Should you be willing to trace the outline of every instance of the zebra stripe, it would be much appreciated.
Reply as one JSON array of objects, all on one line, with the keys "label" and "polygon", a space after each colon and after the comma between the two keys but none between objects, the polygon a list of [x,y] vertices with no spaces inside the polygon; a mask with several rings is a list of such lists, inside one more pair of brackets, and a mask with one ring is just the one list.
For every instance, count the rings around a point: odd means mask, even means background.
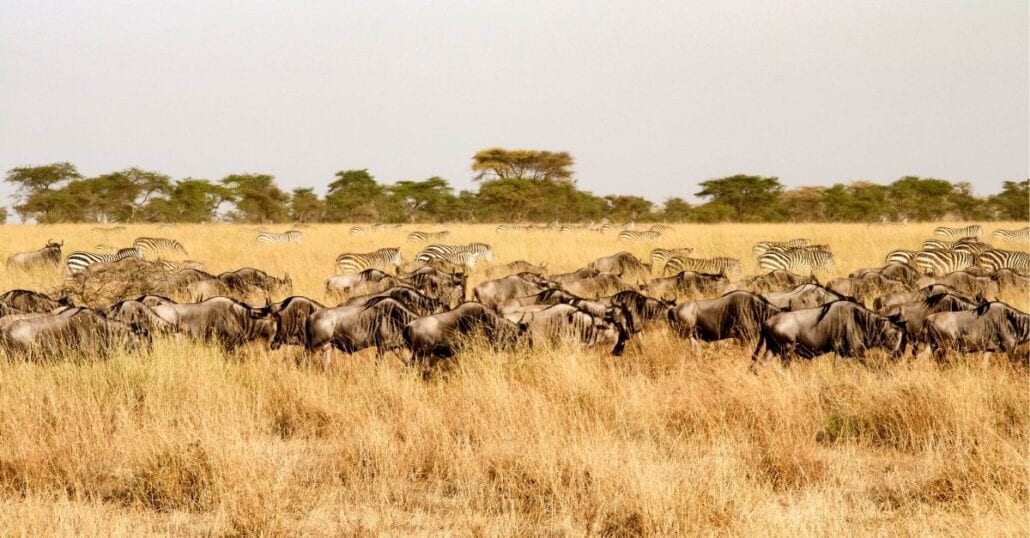
[{"label": "zebra stripe", "polygon": [[796,274],[806,275],[811,273],[816,269],[823,269],[829,272],[835,271],[836,267],[831,253],[824,250],[810,250],[803,248],[795,248],[790,250],[768,252],[762,255],[758,259],[759,266],[765,271],[784,270]]},{"label": "zebra stripe", "polygon": [[132,246],[143,252],[157,253],[164,251],[178,252],[188,256],[187,251],[180,242],[172,238],[156,237],[139,237],[133,241]]},{"label": "zebra stripe", "polygon": [[558,231],[561,229],[561,225],[559,221],[557,219],[552,221],[546,226],[546,230],[551,231]]},{"label": "zebra stripe", "polygon": [[1021,241],[1025,242],[1030,240],[1030,226],[1015,230],[999,229],[992,231],[992,237],[1002,240],[1009,241]]},{"label": "zebra stripe", "polygon": [[906,264],[907,265],[912,264],[914,257],[920,252],[911,250],[898,249],[888,253],[885,259],[885,264],[896,263]]},{"label": "zebra stripe", "polygon": [[979,225],[972,225],[962,228],[956,228],[943,226],[937,227],[934,231],[934,235],[949,238],[954,238],[956,239],[968,237],[979,239],[983,234],[983,228]]},{"label": "zebra stripe", "polygon": [[812,244],[809,239],[798,238],[785,241],[760,241],[753,246],[753,254],[760,255],[774,249],[778,249],[783,250],[791,248],[806,247]]},{"label": "zebra stripe", "polygon": [[69,254],[66,263],[67,269],[69,274],[77,274],[96,264],[109,263],[127,258],[144,259],[144,254],[137,248],[131,247],[122,249],[115,253],[111,254],[96,253],[81,251],[77,251]]},{"label": "zebra stripe", "polygon": [[399,267],[404,263],[399,248],[382,248],[375,251],[366,253],[345,253],[338,256],[336,260],[336,270],[338,274],[352,274],[359,273],[368,269],[375,269],[384,270],[391,265]]},{"label": "zebra stripe", "polygon": [[991,249],[981,254],[979,258],[979,265],[985,269],[992,272],[1002,269],[1011,269],[1023,273],[1030,272],[1030,254],[1025,252],[996,249]]},{"label": "zebra stripe", "polygon": [[947,241],[934,239],[930,239],[923,242],[922,247],[922,251],[941,250],[952,250],[956,246],[957,242],[953,241]]},{"label": "zebra stripe", "polygon": [[700,273],[712,274],[737,275],[741,273],[741,266],[740,261],[734,258],[723,257],[707,258],[692,258],[685,256],[673,256],[667,260],[663,271],[663,275],[672,275],[677,274],[683,271],[692,271]]},{"label": "zebra stripe", "polygon": [[456,245],[434,244],[428,246],[416,255],[415,262],[422,264],[427,264],[435,260],[440,260],[452,263],[465,265],[471,268],[480,258],[490,263],[493,259],[492,249],[488,244],[480,243],[472,243],[467,245]]},{"label": "zebra stripe", "polygon": [[599,232],[603,234],[611,233],[614,231],[614,227],[609,223],[606,223],[601,225],[598,229]]},{"label": "zebra stripe", "polygon": [[349,232],[351,236],[358,235],[362,235],[368,232],[369,228],[362,226],[354,226],[350,228]]},{"label": "zebra stripe", "polygon": [[273,232],[259,232],[256,236],[257,243],[262,244],[298,243],[302,243],[302,232],[295,230],[292,230],[281,233]]},{"label": "zebra stripe", "polygon": [[618,234],[618,240],[626,241],[639,240],[656,240],[661,238],[661,231],[651,230],[644,231],[624,230]]},{"label": "zebra stripe", "polygon": [[978,256],[985,252],[992,250],[993,246],[987,243],[974,240],[967,241],[960,241],[956,243],[953,249],[957,252],[962,252],[970,254],[974,256]]},{"label": "zebra stripe", "polygon": [[937,276],[943,276],[956,271],[961,271],[974,265],[975,259],[971,254],[949,250],[931,250],[917,253],[913,259],[914,264],[922,273]]},{"label": "zebra stripe", "polygon": [[431,232],[419,231],[414,231],[408,234],[407,239],[410,241],[423,242],[434,239],[444,239],[451,235],[449,231],[444,230],[444,231]]},{"label": "zebra stripe", "polygon": [[675,256],[689,257],[693,253],[693,248],[684,247],[682,248],[665,249],[663,248],[655,248],[650,252],[649,257],[652,263],[652,267],[656,268],[666,263],[671,258]]}]

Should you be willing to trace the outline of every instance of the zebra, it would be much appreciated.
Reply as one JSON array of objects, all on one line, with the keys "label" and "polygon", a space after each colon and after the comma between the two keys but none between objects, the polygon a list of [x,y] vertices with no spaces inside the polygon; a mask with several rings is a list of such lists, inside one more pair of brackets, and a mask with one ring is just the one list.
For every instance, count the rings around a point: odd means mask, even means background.
[{"label": "zebra", "polygon": [[444,239],[451,235],[449,231],[446,230],[442,231],[431,232],[419,231],[414,231],[408,234],[407,238],[409,241],[422,242],[437,239]]},{"label": "zebra", "polygon": [[370,228],[363,226],[354,226],[349,229],[349,234],[353,236],[358,235],[363,235],[369,232]]},{"label": "zebra", "polygon": [[545,229],[548,231],[559,231],[561,228],[561,223],[556,219],[548,223],[548,224]]},{"label": "zebra", "polygon": [[415,263],[427,264],[435,260],[441,260],[456,264],[464,265],[472,269],[479,259],[489,262],[493,261],[493,253],[490,245],[483,243],[473,243],[466,245],[456,245],[434,244],[428,246],[416,255]]},{"label": "zebra", "polygon": [[835,271],[836,267],[831,253],[824,250],[810,250],[803,248],[796,248],[783,251],[771,251],[761,255],[758,259],[759,266],[765,271],[784,270],[796,274],[810,274],[817,268],[823,269],[829,272]]},{"label": "zebra", "polygon": [[656,240],[661,238],[661,231],[653,230],[640,231],[630,230],[622,230],[618,236],[618,240],[626,241],[633,240]]},{"label": "zebra", "polygon": [[779,249],[781,250],[791,248],[806,247],[811,245],[811,241],[807,239],[799,238],[786,241],[760,241],[754,245],[752,250],[755,255],[760,255],[774,249]]},{"label": "zebra", "polygon": [[898,249],[888,253],[885,259],[885,264],[895,263],[899,263],[907,265],[911,265],[915,257],[920,251],[907,250],[903,249]]},{"label": "zebra", "polygon": [[952,250],[959,243],[954,241],[947,241],[935,239],[928,239],[922,243],[922,251],[941,250]]},{"label": "zebra", "polygon": [[722,274],[727,276],[738,275],[741,273],[741,265],[738,259],[726,257],[705,258],[693,258],[686,256],[672,256],[666,262],[663,274],[667,276],[677,274],[683,271],[693,271],[698,273],[715,274]]},{"label": "zebra", "polygon": [[979,265],[985,269],[992,272],[1002,269],[1012,269],[1018,272],[1025,273],[1030,272],[1030,254],[1025,252],[996,249],[992,249],[982,253],[979,257]]},{"label": "zebra", "polygon": [[598,227],[597,231],[602,234],[613,233],[614,229],[613,225],[609,223],[604,223]]},{"label": "zebra", "polygon": [[256,240],[258,244],[298,243],[302,243],[302,231],[290,230],[282,233],[264,231],[257,233]]},{"label": "zebra", "polygon": [[956,271],[960,271],[968,268],[974,265],[975,261],[975,257],[970,254],[962,252],[957,252],[953,250],[930,250],[917,253],[913,259],[913,263],[919,270],[925,274],[936,276],[943,276]]},{"label": "zebra", "polygon": [[651,226],[650,230],[655,231],[663,232],[673,230],[672,226],[667,224],[662,223],[658,223]]},{"label": "zebra", "polygon": [[974,256],[978,256],[988,251],[993,249],[993,246],[988,243],[972,240],[966,241],[958,241],[953,248],[956,252],[963,252],[968,253]]},{"label": "zebra", "polygon": [[382,248],[375,251],[366,253],[346,253],[339,255],[336,259],[336,268],[337,274],[356,274],[368,269],[375,269],[384,270],[391,264],[397,269],[404,263],[399,248]]},{"label": "zebra", "polygon": [[127,229],[125,226],[119,226],[107,227],[97,226],[92,228],[92,231],[104,232],[108,232],[123,231]]},{"label": "zebra", "polygon": [[983,233],[983,228],[979,225],[971,225],[963,228],[955,228],[943,226],[937,227],[934,231],[934,235],[949,238],[954,238],[958,239],[968,237],[978,239],[982,237]]},{"label": "zebra", "polygon": [[133,241],[132,246],[139,249],[142,252],[148,252],[157,253],[163,251],[178,252],[184,255],[188,255],[187,251],[180,242],[172,238],[156,237],[139,237]]},{"label": "zebra", "polygon": [[76,274],[85,270],[94,264],[109,263],[128,258],[144,259],[144,254],[138,249],[134,247],[124,248],[112,254],[107,254],[78,251],[69,254],[66,263],[67,269],[69,274]]},{"label": "zebra", "polygon": [[512,224],[501,224],[496,228],[496,232],[501,233],[513,232],[522,231],[527,231],[531,228],[524,225],[511,223]]},{"label": "zebra", "polygon": [[198,270],[203,271],[204,267],[203,263],[195,260],[172,261],[164,260],[156,260],[154,263],[167,272],[173,274],[186,269]]},{"label": "zebra", "polygon": [[671,257],[678,256],[689,257],[693,252],[694,248],[685,247],[680,248],[667,249],[661,248],[656,248],[651,251],[649,255],[653,268],[657,269],[660,266],[665,264]]},{"label": "zebra", "polygon": [[1028,226],[1023,228],[1014,230],[1001,229],[997,229],[992,232],[992,237],[1006,241],[1018,241],[1025,242],[1030,240],[1030,226]]},{"label": "zebra", "polygon": [[632,220],[627,222],[622,225],[622,230],[635,230],[636,228],[636,223]]}]

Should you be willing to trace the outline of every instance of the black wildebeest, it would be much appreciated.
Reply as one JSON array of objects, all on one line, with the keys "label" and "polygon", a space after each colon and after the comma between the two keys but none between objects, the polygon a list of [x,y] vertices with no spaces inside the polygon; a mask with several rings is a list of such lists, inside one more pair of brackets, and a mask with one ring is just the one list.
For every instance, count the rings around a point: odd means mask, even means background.
[{"label": "black wildebeest", "polygon": [[482,334],[492,346],[503,347],[512,346],[527,329],[527,325],[514,323],[503,318],[480,303],[467,302],[450,311],[413,320],[403,327],[403,338],[412,355],[410,361],[432,367],[438,360],[452,357],[471,336]]},{"label": "black wildebeest", "polygon": [[1017,310],[1002,302],[989,302],[980,305],[974,310],[951,312],[943,312],[930,315],[926,320],[926,337],[938,360],[942,360],[949,350],[964,352],[988,352],[999,351],[1009,354],[1010,358],[1026,361],[1026,356],[1017,356],[1016,350],[1030,339],[1030,315]]},{"label": "black wildebeest", "polygon": [[19,268],[26,269],[41,266],[50,266],[59,267],[62,257],[61,249],[63,245],[63,241],[59,243],[49,239],[47,243],[43,248],[33,251],[15,253],[7,258],[6,265],[9,268]]},{"label": "black wildebeest", "polygon": [[762,325],[761,335],[753,355],[753,361],[757,361],[770,354],[777,356],[784,360],[796,356],[812,358],[829,352],[844,357],[862,356],[869,348],[884,348],[896,358],[900,356],[905,347],[905,332],[888,319],[872,312],[855,302],[843,300],[826,304],[818,307],[780,313],[772,316]]},{"label": "black wildebeest", "polygon": [[717,298],[684,302],[669,311],[669,322],[672,329],[679,336],[690,339],[693,349],[697,349],[697,340],[714,341],[733,338],[741,342],[751,341],[758,337],[762,322],[781,311],[763,297],[746,291],[734,291]]}]

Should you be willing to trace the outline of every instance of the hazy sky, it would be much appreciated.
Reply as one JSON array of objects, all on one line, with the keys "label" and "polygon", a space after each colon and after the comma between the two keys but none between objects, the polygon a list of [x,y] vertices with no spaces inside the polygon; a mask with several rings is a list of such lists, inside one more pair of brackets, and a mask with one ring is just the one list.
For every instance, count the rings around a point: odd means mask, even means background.
[{"label": "hazy sky", "polygon": [[[637,193],[654,200],[694,194],[698,181],[738,173],[776,175],[789,185],[822,184],[859,179],[887,182],[909,174],[972,182],[979,193],[996,192],[1003,180],[1030,176],[1028,1],[849,1],[497,2],[261,2],[179,1],[65,2],[1,0],[0,5],[0,168],[69,160],[87,176],[135,165],[181,177],[219,178],[234,171],[274,173],[282,187],[315,186],[321,191],[337,169],[368,168],[382,182],[442,175],[458,187],[470,186],[469,157],[480,148],[495,146],[568,150],[576,157],[579,186],[597,193]],[[11,188],[0,184],[0,200]]]}]

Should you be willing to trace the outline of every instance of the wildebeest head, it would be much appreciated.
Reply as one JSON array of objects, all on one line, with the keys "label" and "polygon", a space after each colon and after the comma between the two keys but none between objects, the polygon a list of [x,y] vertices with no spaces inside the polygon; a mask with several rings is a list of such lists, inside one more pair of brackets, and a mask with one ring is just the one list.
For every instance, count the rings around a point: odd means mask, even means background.
[{"label": "wildebeest head", "polygon": [[269,341],[270,349],[275,350],[284,345],[305,345],[307,321],[311,314],[324,307],[320,304],[305,297],[292,296],[275,305],[267,302],[265,307],[251,311],[251,316],[260,319],[270,319],[274,325],[274,333]]}]

